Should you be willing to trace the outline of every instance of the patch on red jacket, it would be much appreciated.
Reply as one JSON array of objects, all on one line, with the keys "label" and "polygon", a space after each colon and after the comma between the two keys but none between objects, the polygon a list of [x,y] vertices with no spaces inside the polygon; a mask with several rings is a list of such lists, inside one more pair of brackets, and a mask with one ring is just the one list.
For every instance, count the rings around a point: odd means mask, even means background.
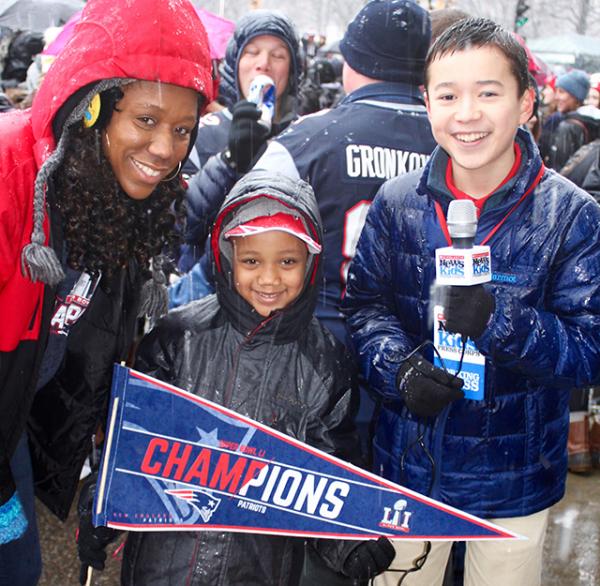
[{"label": "patch on red jacket", "polygon": [[54,312],[50,324],[50,334],[67,336],[71,328],[81,317],[89,305],[91,299],[99,281],[100,277],[93,278],[83,271],[75,283],[70,292],[63,299],[57,294]]}]

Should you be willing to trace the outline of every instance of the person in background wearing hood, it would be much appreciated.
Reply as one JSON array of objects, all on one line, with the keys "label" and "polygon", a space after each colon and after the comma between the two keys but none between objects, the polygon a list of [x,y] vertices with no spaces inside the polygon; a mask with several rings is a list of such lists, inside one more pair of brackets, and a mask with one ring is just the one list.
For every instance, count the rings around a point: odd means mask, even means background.
[{"label": "person in background wearing hood", "polygon": [[558,114],[555,121],[549,120],[542,133],[539,144],[542,157],[545,165],[558,171],[562,168],[570,157],[581,147],[598,137],[600,128],[600,110],[591,106],[583,106],[590,88],[590,82],[586,73],[579,70],[573,70],[557,78],[556,84],[556,102]]},{"label": "person in background wearing hood", "polygon": [[[315,192],[324,224],[325,245],[323,290],[316,311],[317,316],[340,340],[346,341],[345,320],[339,309],[345,290],[347,273],[372,199],[386,179],[418,170],[426,163],[435,146],[420,89],[423,79],[424,60],[430,44],[431,25],[429,14],[415,2],[408,0],[375,0],[366,4],[351,21],[340,44],[340,50],[344,57],[343,84],[347,95],[335,109],[302,118],[270,143],[265,153],[256,164],[256,168],[278,170],[293,178],[302,178],[311,184]],[[369,449],[369,426],[374,407],[370,394],[361,391],[361,406],[357,421],[365,449]]]},{"label": "person in background wearing hood", "polygon": [[[225,58],[220,71],[219,99],[224,102],[226,108],[216,113],[209,114],[201,118],[197,141],[182,172],[192,177],[186,194],[187,212],[184,243],[178,265],[181,272],[188,272],[201,257],[210,226],[225,195],[239,176],[247,171],[266,144],[267,138],[282,131],[297,117],[299,84],[302,64],[298,35],[292,22],[281,12],[257,9],[241,18],[228,45]],[[275,111],[269,131],[259,123],[260,110],[246,99],[253,80],[260,75],[266,75],[275,82]],[[215,160],[208,162],[216,154]]]},{"label": "person in background wearing hood", "polygon": [[183,173],[192,176],[202,169],[210,157],[227,149],[234,107],[237,103],[247,98],[251,82],[259,75],[266,75],[274,79],[276,90],[276,111],[272,123],[273,129],[272,134],[277,134],[297,117],[298,89],[302,63],[298,35],[292,22],[282,12],[266,10],[255,10],[241,18],[228,45],[225,57],[220,68],[220,78],[218,99],[226,108],[215,113],[208,114],[201,119],[196,143],[183,169]]},{"label": "person in background wearing hood", "polygon": [[[343,346],[313,316],[321,270],[322,229],[316,200],[309,184],[282,176],[253,171],[236,184],[218,213],[211,237],[210,257],[215,269],[216,293],[170,312],[144,337],[137,352],[136,369],[226,407],[335,456],[349,460],[356,459],[357,439],[352,421],[355,403],[355,371]],[[263,534],[195,531],[191,532],[130,532],[125,545],[121,579],[124,586],[192,583],[199,586],[297,585],[305,547],[302,539]],[[376,541],[354,542],[321,539],[307,544],[307,549],[315,546],[334,569],[351,578],[368,580],[388,567],[395,553],[387,538]],[[86,552],[83,563],[99,558]]]},{"label": "person in background wearing hood", "polygon": [[36,494],[61,520],[67,517],[83,464],[93,444],[93,436],[106,415],[113,362],[127,359],[139,314],[155,317],[166,308],[166,291],[160,282],[162,276],[154,262],[155,280],[148,279],[150,263],[173,236],[174,217],[170,210],[184,199],[178,172],[192,145],[202,107],[211,100],[213,83],[207,38],[197,14],[188,0],[129,0],[126,7],[109,0],[89,0],[71,41],[50,68],[29,110],[19,110],[0,115],[0,308],[2,319],[0,341],[0,584],[37,584],[41,566],[33,499],[33,481],[25,431],[27,421]]}]

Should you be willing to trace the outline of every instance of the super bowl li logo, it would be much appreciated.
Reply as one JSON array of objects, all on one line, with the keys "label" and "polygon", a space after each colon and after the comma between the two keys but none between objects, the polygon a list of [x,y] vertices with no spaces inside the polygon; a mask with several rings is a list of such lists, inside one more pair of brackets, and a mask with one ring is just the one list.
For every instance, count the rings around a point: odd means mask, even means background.
[{"label": "super bowl li logo", "polygon": [[410,532],[409,522],[412,515],[412,512],[406,510],[408,504],[406,500],[401,499],[396,501],[392,507],[384,507],[383,517],[379,523],[379,527],[405,532]]}]

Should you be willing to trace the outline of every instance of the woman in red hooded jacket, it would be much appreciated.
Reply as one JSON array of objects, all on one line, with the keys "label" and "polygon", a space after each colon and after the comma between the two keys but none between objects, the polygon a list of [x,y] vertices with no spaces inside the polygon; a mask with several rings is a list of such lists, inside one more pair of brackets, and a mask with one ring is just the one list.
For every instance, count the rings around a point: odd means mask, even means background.
[{"label": "woman in red hooded jacket", "polygon": [[[61,519],[67,517],[93,434],[106,410],[112,364],[127,357],[138,314],[159,314],[165,300],[158,263],[149,263],[168,243],[174,220],[172,211],[184,197],[178,173],[193,144],[199,115],[214,94],[207,37],[196,12],[187,0],[132,0],[118,5],[111,0],[89,0],[73,36],[44,79],[31,109],[3,114],[0,119],[0,303],[2,326],[0,330],[0,583],[35,584],[40,574],[39,549],[34,517],[31,475],[25,428],[28,432],[36,493]],[[142,283],[151,265],[155,279]]]}]

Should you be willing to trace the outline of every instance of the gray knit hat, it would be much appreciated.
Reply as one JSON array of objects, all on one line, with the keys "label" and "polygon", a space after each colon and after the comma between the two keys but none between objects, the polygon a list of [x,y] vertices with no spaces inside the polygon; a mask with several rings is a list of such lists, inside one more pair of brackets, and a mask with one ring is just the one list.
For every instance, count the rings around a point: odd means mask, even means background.
[{"label": "gray knit hat", "polygon": [[575,69],[564,74],[557,79],[556,86],[558,88],[562,88],[577,99],[580,103],[584,102],[589,92],[590,86],[589,76],[583,71]]}]

